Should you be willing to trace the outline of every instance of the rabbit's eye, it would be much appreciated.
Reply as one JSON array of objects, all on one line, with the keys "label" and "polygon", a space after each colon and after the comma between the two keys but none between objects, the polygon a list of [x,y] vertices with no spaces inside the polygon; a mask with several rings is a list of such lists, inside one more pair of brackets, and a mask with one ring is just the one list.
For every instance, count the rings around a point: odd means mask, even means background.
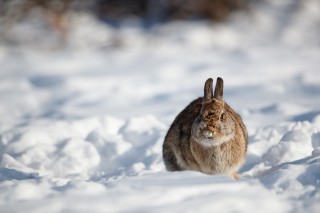
[{"label": "rabbit's eye", "polygon": [[208,115],[210,117],[211,117],[215,114],[212,112],[208,112],[207,116]]},{"label": "rabbit's eye", "polygon": [[223,112],[220,117],[220,120],[225,120],[225,114]]}]

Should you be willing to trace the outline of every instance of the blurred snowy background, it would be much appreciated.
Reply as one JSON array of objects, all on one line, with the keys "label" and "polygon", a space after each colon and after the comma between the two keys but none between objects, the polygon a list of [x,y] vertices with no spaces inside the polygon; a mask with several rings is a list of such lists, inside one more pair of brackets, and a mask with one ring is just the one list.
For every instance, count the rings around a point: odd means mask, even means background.
[{"label": "blurred snowy background", "polygon": [[[320,37],[320,0],[186,0],[97,0],[93,1],[67,0],[46,1],[40,0],[0,0],[0,212],[209,212],[213,209],[218,212],[320,212],[320,206]],[[225,100],[242,115],[249,132],[249,146],[246,162],[241,171],[242,179],[237,182],[225,176],[210,176],[193,172],[166,173],[161,156],[163,139],[173,119],[188,103],[202,94],[204,81],[209,77],[215,78],[219,76],[225,79]]]}]

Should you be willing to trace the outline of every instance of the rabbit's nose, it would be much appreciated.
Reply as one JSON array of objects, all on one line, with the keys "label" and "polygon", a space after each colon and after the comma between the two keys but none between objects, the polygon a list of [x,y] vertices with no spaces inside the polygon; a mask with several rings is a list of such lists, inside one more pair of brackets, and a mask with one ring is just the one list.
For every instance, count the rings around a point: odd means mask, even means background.
[{"label": "rabbit's nose", "polygon": [[208,125],[208,130],[214,134],[215,134],[216,130],[215,131],[215,127],[209,126]]}]

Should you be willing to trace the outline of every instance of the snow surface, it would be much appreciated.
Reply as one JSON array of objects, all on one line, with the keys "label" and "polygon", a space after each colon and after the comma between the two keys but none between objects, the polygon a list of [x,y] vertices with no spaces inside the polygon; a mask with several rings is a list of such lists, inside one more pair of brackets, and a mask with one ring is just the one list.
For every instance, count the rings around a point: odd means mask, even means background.
[{"label": "snow surface", "polygon": [[[295,1],[279,1],[273,0],[257,6],[252,16],[237,14],[226,24],[194,23],[177,22],[155,27],[147,31],[132,22],[117,30],[107,27],[85,13],[74,15],[72,29],[64,48],[55,49],[45,38],[47,31],[37,31],[26,21],[12,29],[11,39],[22,42],[17,46],[7,43],[0,43],[0,212],[224,212],[320,212],[320,79],[319,75],[320,59],[320,1],[302,1],[303,7],[296,9]],[[165,171],[161,155],[164,136],[175,116],[191,101],[202,94],[204,81],[209,77],[223,77],[225,82],[225,100],[242,115],[249,132],[249,146],[245,164],[240,171],[242,177],[238,182],[226,176],[211,176],[191,171],[170,173]],[[27,30],[28,36],[18,33]],[[288,9],[299,10],[291,13]]]}]

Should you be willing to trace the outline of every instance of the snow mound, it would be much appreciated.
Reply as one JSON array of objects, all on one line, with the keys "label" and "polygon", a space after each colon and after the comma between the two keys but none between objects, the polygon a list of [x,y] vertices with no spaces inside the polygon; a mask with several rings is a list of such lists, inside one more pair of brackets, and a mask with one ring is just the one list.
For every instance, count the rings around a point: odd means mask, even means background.
[{"label": "snow mound", "polygon": [[297,160],[310,155],[312,153],[313,149],[311,141],[312,135],[318,131],[308,122],[298,122],[292,126],[292,129],[288,130],[282,137],[278,143],[270,148],[262,157],[266,164],[273,165],[292,161]]},{"label": "snow mound", "polygon": [[0,164],[3,168],[45,176],[49,176],[60,178],[88,179],[92,177],[104,177],[108,178],[117,175],[127,175],[139,172],[144,169],[160,170],[163,168],[160,153],[163,137],[165,125],[149,114],[148,116],[133,118],[127,120],[123,120],[112,117],[92,118],[74,121],[41,121],[30,124],[26,127],[16,128],[12,131],[8,131],[1,135],[1,159]]}]

